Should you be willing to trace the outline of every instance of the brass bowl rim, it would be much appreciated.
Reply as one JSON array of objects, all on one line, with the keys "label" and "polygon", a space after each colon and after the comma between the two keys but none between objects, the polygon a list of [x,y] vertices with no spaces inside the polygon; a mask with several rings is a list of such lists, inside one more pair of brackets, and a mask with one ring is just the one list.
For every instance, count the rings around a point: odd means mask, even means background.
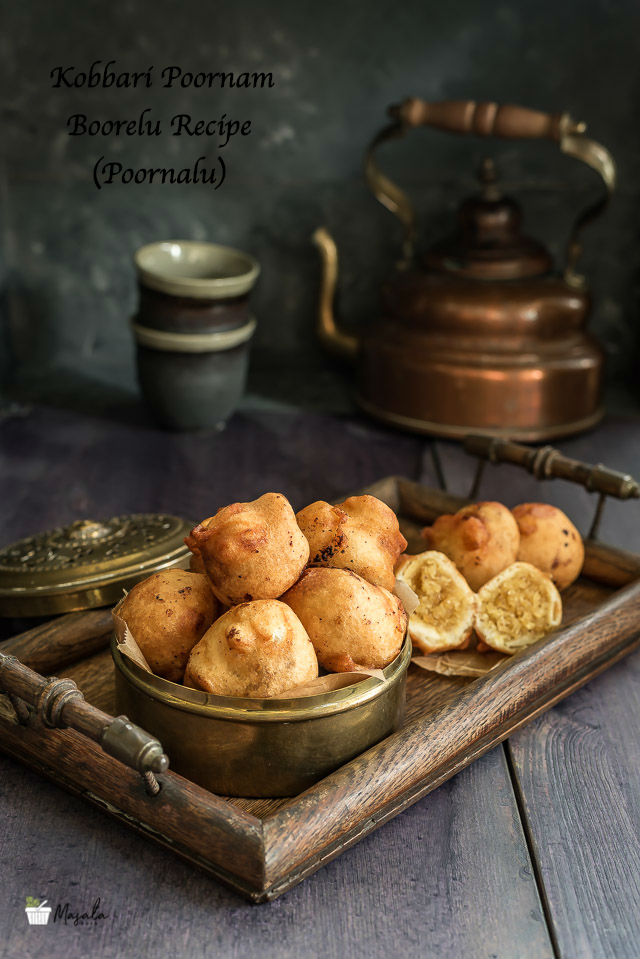
[{"label": "brass bowl rim", "polygon": [[127,682],[149,697],[176,709],[213,719],[240,722],[293,722],[328,716],[355,708],[379,696],[402,678],[408,668],[412,652],[412,644],[407,631],[400,653],[384,670],[385,681],[372,677],[335,691],[296,699],[255,699],[217,696],[174,683],[148,672],[120,653],[116,635],[111,638],[111,651],[115,666]]}]

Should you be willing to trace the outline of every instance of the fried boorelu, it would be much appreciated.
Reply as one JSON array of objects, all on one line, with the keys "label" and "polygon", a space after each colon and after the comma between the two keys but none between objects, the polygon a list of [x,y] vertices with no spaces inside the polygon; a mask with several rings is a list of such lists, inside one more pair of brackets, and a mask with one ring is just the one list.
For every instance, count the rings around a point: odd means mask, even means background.
[{"label": "fried boorelu", "polygon": [[529,563],[516,562],[487,582],[478,593],[479,604],[475,627],[480,641],[487,646],[504,653],[513,654],[543,637],[559,625],[562,619],[562,602],[557,589],[546,574]]},{"label": "fried boorelu", "polygon": [[575,526],[561,510],[548,504],[538,503],[525,503],[515,507],[512,511],[519,529],[520,541],[517,559],[532,564],[547,574],[559,589],[564,589],[574,582],[580,573],[584,562],[584,548],[581,536]]},{"label": "fried boorelu", "polygon": [[309,558],[309,544],[299,528],[292,507],[282,494],[266,493],[255,501],[229,505],[195,527],[185,542],[199,560],[211,582],[214,593],[224,605],[229,606],[258,599],[276,599],[297,581]]},{"label": "fried boorelu", "polygon": [[299,512],[296,517],[300,528],[309,542],[310,550],[309,566],[347,569],[359,575],[372,584],[391,590],[395,582],[394,568],[407,543],[400,531],[396,515],[385,503],[370,495],[351,497],[335,507],[323,501],[317,501]]},{"label": "fried boorelu", "polygon": [[204,575],[177,569],[169,569],[154,574],[132,588],[118,606],[118,615],[124,620],[153,672],[162,677],[175,682],[181,681],[190,651],[212,624],[218,611],[218,604]]},{"label": "fried boorelu", "polygon": [[406,556],[401,560],[398,570],[398,581],[403,582],[415,592],[419,602],[409,618],[409,634],[415,647],[425,653],[467,648],[473,631],[477,602],[477,597],[452,561],[442,553],[435,551],[428,551],[414,556]]},{"label": "fried boorelu", "polygon": [[441,515],[433,525],[422,530],[422,535],[430,548],[442,552],[451,559],[472,588],[477,591],[490,579],[516,560],[520,538],[517,524],[510,510],[499,502],[482,502],[466,506],[453,515]]},{"label": "fried boorelu", "polygon": [[360,666],[367,668],[385,668],[400,652],[406,628],[407,618],[400,600],[384,588],[372,585],[360,576],[347,570],[324,568],[308,568],[300,579],[282,598],[298,616],[313,643],[320,664],[330,671],[341,672],[356,670]]},{"label": "fried boorelu", "polygon": [[316,678],[318,674],[318,662],[311,642],[303,626],[290,607],[276,600],[261,600],[241,604],[232,608],[217,620],[191,652],[185,675],[185,684],[218,695],[256,698],[275,697],[296,686]]}]

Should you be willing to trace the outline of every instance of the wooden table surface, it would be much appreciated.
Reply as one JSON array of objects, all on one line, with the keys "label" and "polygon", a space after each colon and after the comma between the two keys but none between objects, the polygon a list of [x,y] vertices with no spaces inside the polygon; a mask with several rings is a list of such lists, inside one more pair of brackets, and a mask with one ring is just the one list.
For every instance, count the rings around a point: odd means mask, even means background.
[{"label": "wooden table surface", "polygon": [[[0,755],[0,955],[12,957],[260,957],[481,957],[640,957],[640,653],[627,658],[274,903],[252,907],[208,877],[16,763]],[[474,463],[455,445],[393,433],[361,419],[284,411],[243,411],[218,435],[171,435],[151,428],[44,408],[13,410],[0,424],[0,544],[81,517],[104,517],[123,512],[166,511],[197,519],[229,501],[250,499],[269,489],[286,493],[296,509],[317,498],[332,499],[394,472],[437,486],[441,473],[452,492],[468,492]],[[563,507],[585,532],[595,505],[592,495],[556,480],[537,490],[533,478],[506,465],[486,469],[479,497],[501,499],[509,505],[540,497]],[[566,454],[640,475],[640,420],[617,417],[590,434],[556,444]],[[89,911],[97,896],[106,919],[93,923],[28,927],[23,909],[26,895],[70,905],[72,911]],[[640,504],[610,502],[605,509],[601,539],[640,552]]]}]

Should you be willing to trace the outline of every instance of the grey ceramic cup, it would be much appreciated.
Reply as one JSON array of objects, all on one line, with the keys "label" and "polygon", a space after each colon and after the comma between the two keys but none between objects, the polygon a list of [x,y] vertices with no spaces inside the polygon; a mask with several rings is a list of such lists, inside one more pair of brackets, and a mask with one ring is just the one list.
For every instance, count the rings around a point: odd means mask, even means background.
[{"label": "grey ceramic cup", "polygon": [[142,247],[134,256],[139,285],[139,308],[132,324],[137,346],[138,376],[143,395],[161,423],[169,428],[181,430],[221,428],[236,407],[245,387],[250,342],[256,324],[248,309],[248,297],[259,275],[259,264],[249,255],[227,247],[196,241],[166,241]]}]

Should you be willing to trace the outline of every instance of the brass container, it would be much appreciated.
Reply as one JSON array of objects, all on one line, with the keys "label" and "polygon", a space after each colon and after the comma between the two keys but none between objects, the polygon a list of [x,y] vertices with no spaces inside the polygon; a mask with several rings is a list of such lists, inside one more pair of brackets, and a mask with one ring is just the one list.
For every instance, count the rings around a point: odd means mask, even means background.
[{"label": "brass container", "polygon": [[149,673],[120,653],[114,636],[111,649],[115,665],[117,709],[159,739],[175,771],[217,794],[248,797],[281,797],[295,795],[398,729],[404,714],[406,675],[411,655],[411,643],[407,636],[398,657],[384,670],[384,682],[372,678],[330,693],[296,699],[257,699],[222,697],[178,685]]},{"label": "brass container", "polygon": [[123,592],[154,572],[173,567],[188,568],[190,553],[183,541],[193,524],[181,518],[164,514],[132,514],[103,519],[81,519],[67,526],[41,532],[11,544],[0,550],[0,616],[23,617],[47,616],[113,604],[122,598]]}]

